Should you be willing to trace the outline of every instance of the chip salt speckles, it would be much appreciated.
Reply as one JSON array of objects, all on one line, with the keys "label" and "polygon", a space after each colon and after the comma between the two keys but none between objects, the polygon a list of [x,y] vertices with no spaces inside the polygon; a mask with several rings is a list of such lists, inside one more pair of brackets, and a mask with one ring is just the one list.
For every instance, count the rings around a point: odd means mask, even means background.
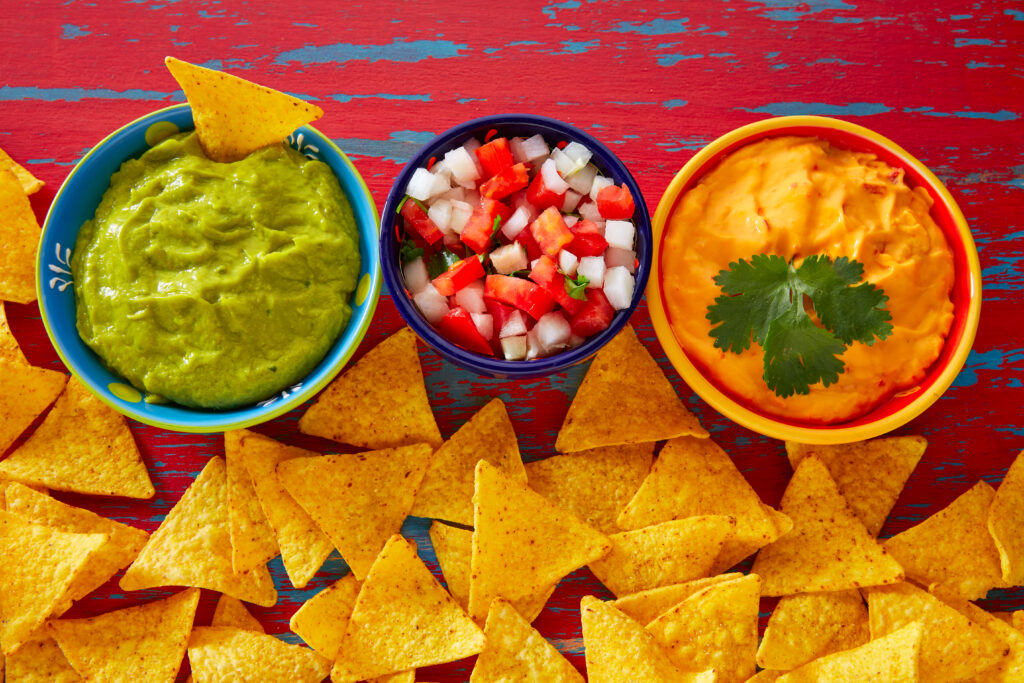
[{"label": "chip salt speckles", "polygon": [[953,605],[975,623],[982,625],[1009,645],[1009,655],[990,668],[969,679],[970,683],[1019,683],[1024,680],[1024,634],[992,614],[971,603],[965,601],[962,605]]},{"label": "chip salt speckles", "polygon": [[806,455],[812,453],[820,457],[845,499],[873,536],[877,536],[906,483],[926,450],[927,442],[923,436],[892,437],[839,445],[807,445],[786,441],[787,454],[794,471]]},{"label": "chip salt speckles", "polygon": [[243,430],[235,430],[224,433],[224,448],[227,474],[229,515],[233,569],[237,572],[247,571],[263,565],[278,554],[279,549],[274,532],[258,500],[251,477],[244,464],[241,451],[243,439],[247,433]]},{"label": "chip salt speckles", "polygon": [[769,620],[757,654],[757,664],[764,669],[793,670],[819,657],[861,646],[870,640],[867,606],[858,590],[800,594],[783,597],[776,606]]},{"label": "chip salt speckles", "polygon": [[1024,585],[1024,450],[1015,459],[1008,470],[998,488],[989,510],[987,524],[1000,556],[1002,579],[1010,585]]},{"label": "chip salt speckles", "polygon": [[681,436],[708,437],[707,433],[679,399],[669,381],[628,324],[621,332],[597,352],[573,400],[556,440],[556,450],[562,453],[581,451],[603,446],[649,442]]},{"label": "chip salt speckles", "polygon": [[68,380],[68,376],[60,372],[14,363],[0,358],[0,415],[5,416],[0,422],[0,454],[4,453],[17,438],[60,394]]},{"label": "chip salt speckles", "polygon": [[404,446],[356,454],[329,455],[310,458],[297,458],[282,462],[277,469],[280,480],[296,501],[325,532],[358,579],[363,580],[387,540],[399,531],[410,511],[417,491],[434,451],[427,443]]},{"label": "chip salt speckles", "polygon": [[415,516],[440,519],[471,526],[473,522],[472,498],[474,486],[474,472],[477,460],[484,459],[512,478],[525,484],[527,479],[518,446],[516,435],[504,403],[498,398],[494,398],[469,419],[455,434],[438,448],[424,477],[411,512]]},{"label": "chip salt speckles", "polygon": [[739,578],[744,575],[737,573],[728,573],[642,591],[624,596],[609,603],[642,625],[646,625],[670,609],[701,590],[715,584]]},{"label": "chip salt speckles", "polygon": [[311,647],[322,655],[333,661],[337,658],[339,648],[347,627],[361,585],[351,573],[345,576],[307,600],[293,615],[289,622],[290,629],[297,634]]},{"label": "chip salt speckles", "polygon": [[781,683],[846,683],[850,681],[884,681],[888,683],[917,683],[921,680],[919,672],[919,661],[923,631],[921,622],[914,622],[892,633],[855,648],[821,657],[777,679]]},{"label": "chip salt speckles", "polygon": [[345,371],[327,387],[299,420],[299,431],[366,448],[377,449],[423,442],[436,447],[441,445],[442,439],[428,400],[414,334],[407,326],[381,342]]},{"label": "chip salt speckles", "polygon": [[214,613],[211,620],[211,626],[223,626],[263,633],[266,631],[258,620],[254,618],[241,601],[229,595],[221,594],[216,604]]},{"label": "chip salt speckles", "polygon": [[5,169],[13,173],[17,177],[25,195],[32,195],[43,187],[45,183],[37,178],[25,168],[16,162],[2,149],[0,149],[0,169]]},{"label": "chip salt speckles", "polygon": [[778,596],[804,592],[838,591],[860,587],[896,583],[904,579],[903,571],[897,562],[879,545],[845,501],[821,460],[814,455],[804,458],[788,485],[782,499],[781,510],[792,519],[794,529],[760,551],[751,571],[763,577],[762,593],[767,596]]},{"label": "chip salt speckles", "polygon": [[35,267],[40,230],[30,203],[17,176],[8,169],[0,168],[0,242],[4,248],[0,250],[0,299],[20,303],[30,303],[36,300]]},{"label": "chip salt speckles", "polygon": [[[35,635],[16,652],[7,657],[7,683],[82,683],[84,679],[71,666],[55,641],[44,630],[41,635]],[[4,666],[0,665],[0,680],[2,680]]]},{"label": "chip salt speckles", "polygon": [[209,681],[248,681],[266,683],[318,683],[324,679],[330,670],[330,661],[309,648],[286,643],[273,636],[246,630],[228,627],[199,627],[193,630],[188,641],[188,656],[196,681],[202,683]]},{"label": "chip salt speckles", "polygon": [[1000,556],[987,526],[989,511],[996,493],[985,481],[979,481],[976,485],[960,496],[944,509],[932,515],[917,525],[883,542],[883,547],[903,566],[907,577],[925,586],[937,585],[942,589],[969,600],[983,598],[991,588],[1006,586],[1001,577]]}]

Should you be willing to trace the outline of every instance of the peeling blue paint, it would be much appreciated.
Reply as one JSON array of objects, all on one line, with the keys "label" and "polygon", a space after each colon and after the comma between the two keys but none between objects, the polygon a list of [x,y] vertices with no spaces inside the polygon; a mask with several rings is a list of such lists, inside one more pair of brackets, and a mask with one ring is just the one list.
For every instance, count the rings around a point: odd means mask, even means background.
[{"label": "peeling blue paint", "polygon": [[669,109],[672,109],[686,106],[688,103],[688,101],[679,99],[670,99],[662,102],[662,106]]},{"label": "peeling blue paint", "polygon": [[570,55],[583,54],[594,48],[598,47],[601,43],[597,40],[581,41],[573,41],[561,41],[562,51],[552,53],[557,55],[561,54]]},{"label": "peeling blue paint", "polygon": [[1002,14],[1012,17],[1016,21],[1024,21],[1024,11],[1012,9],[1006,9]]},{"label": "peeling blue paint", "polygon": [[275,64],[287,64],[291,62],[299,62],[303,64],[344,63],[350,61],[368,61],[372,63],[379,61],[388,61],[408,63],[417,62],[430,58],[439,59],[458,57],[462,51],[469,49],[467,45],[445,40],[432,40],[400,41],[395,38],[391,44],[379,45],[360,45],[349,43],[338,43],[320,46],[307,46],[281,53],[274,60]]},{"label": "peeling blue paint", "polygon": [[771,20],[790,22],[798,21],[802,17],[828,11],[856,10],[858,6],[846,3],[842,0],[812,0],[808,2],[795,2],[791,0],[758,0],[757,3],[771,9],[762,15]]},{"label": "peeling blue paint", "polygon": [[405,95],[385,93],[352,95],[343,94],[339,94],[328,95],[329,98],[342,103],[347,103],[355,100],[374,99],[378,99],[398,101],[410,101],[431,102],[430,94],[405,94]]},{"label": "peeling blue paint", "polygon": [[963,368],[951,385],[955,387],[962,387],[973,386],[979,382],[978,371],[1001,372],[1007,365],[1024,362],[1024,349],[1009,351],[1005,351],[998,349],[987,351],[971,351]]},{"label": "peeling blue paint", "polygon": [[951,117],[971,119],[984,119],[996,121],[1011,121],[1019,119],[1021,115],[1005,110],[1001,110],[997,112],[980,112],[974,111],[944,112],[934,111],[932,107],[926,106],[915,108],[904,107],[903,113],[920,113],[924,115],[938,117]]},{"label": "peeling blue paint", "polygon": [[43,88],[31,86],[0,86],[0,101],[30,100],[79,102],[84,99],[106,99],[139,100],[147,101],[154,100],[181,102],[186,100],[181,92],[168,92],[133,89],[120,91],[104,88]]},{"label": "peeling blue paint", "polygon": [[970,39],[956,38],[954,43],[955,47],[978,46],[989,46],[994,44],[994,41],[990,39]]},{"label": "peeling blue paint", "polygon": [[676,54],[664,55],[658,57],[657,62],[660,66],[670,67],[681,61],[693,59],[700,59],[705,56],[702,54],[692,54],[688,55]]},{"label": "peeling blue paint", "polygon": [[740,110],[752,113],[764,113],[774,115],[820,115],[867,116],[891,112],[892,108],[880,103],[869,103],[863,102],[840,105],[834,105],[817,102],[813,103],[795,102],[779,102],[767,104],[757,108],[736,107]]},{"label": "peeling blue paint", "polygon": [[581,8],[581,3],[577,0],[566,0],[565,2],[557,3],[543,7],[541,11],[551,19],[556,19],[557,10],[566,9],[568,10]]},{"label": "peeling blue paint", "polygon": [[620,33],[633,33],[648,36],[655,36],[676,34],[689,32],[689,28],[685,25],[689,23],[689,18],[684,18],[676,20],[669,20],[658,18],[646,23],[628,22],[621,22],[614,28],[608,30]]},{"label": "peeling blue paint", "polygon": [[71,24],[62,24],[62,32],[61,39],[72,39],[91,35],[92,32],[84,29],[84,27]]},{"label": "peeling blue paint", "polygon": [[1001,68],[1006,65],[1000,64],[991,64],[984,62],[977,62],[972,60],[967,63],[966,67],[970,69],[985,68]]},{"label": "peeling blue paint", "polygon": [[435,138],[436,132],[404,130],[390,133],[389,140],[377,140],[361,138],[348,138],[334,139],[335,143],[348,155],[362,156],[379,158],[404,164],[426,143]]}]

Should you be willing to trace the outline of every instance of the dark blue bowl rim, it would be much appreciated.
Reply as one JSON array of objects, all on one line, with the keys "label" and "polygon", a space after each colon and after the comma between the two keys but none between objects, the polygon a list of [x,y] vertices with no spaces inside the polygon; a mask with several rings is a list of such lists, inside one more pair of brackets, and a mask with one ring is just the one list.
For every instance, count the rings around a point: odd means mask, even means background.
[{"label": "dark blue bowl rim", "polygon": [[[444,131],[422,147],[406,164],[392,185],[381,213],[380,250],[381,269],[390,295],[403,318],[425,343],[457,365],[488,375],[525,378],[541,376],[556,372],[586,360],[615,336],[625,325],[643,298],[650,272],[653,253],[653,236],[649,211],[635,178],[613,152],[593,136],[565,122],[536,114],[511,113],[484,116],[470,120]],[[394,234],[396,209],[415,170],[428,162],[431,156],[437,156],[492,127],[501,135],[503,130],[536,129],[548,138],[577,140],[593,152],[596,165],[619,184],[625,183],[633,196],[637,211],[633,219],[637,232],[637,254],[639,265],[636,271],[633,298],[628,308],[618,311],[607,329],[588,339],[580,346],[549,357],[525,361],[512,361],[484,356],[461,348],[448,341],[423,319],[405,292],[398,267],[398,251]]]}]

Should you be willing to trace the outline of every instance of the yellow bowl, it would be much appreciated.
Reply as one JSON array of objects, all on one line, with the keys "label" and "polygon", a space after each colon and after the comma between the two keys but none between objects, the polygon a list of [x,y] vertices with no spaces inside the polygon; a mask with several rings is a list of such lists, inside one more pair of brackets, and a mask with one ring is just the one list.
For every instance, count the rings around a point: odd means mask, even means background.
[{"label": "yellow bowl", "polygon": [[[844,443],[872,438],[898,428],[923,412],[948,388],[964,365],[974,340],[980,316],[981,296],[981,272],[976,248],[968,225],[951,194],[928,168],[892,141],[864,127],[833,118],[810,116],[789,116],[764,120],[735,129],[706,146],[679,171],[662,196],[654,216],[654,256],[651,276],[646,291],[651,316],[657,336],[669,360],[689,386],[714,409],[739,424],[765,436],[814,444]],[[662,245],[668,220],[681,197],[721,159],[738,148],[761,139],[783,135],[816,136],[842,148],[873,153],[892,166],[904,169],[908,184],[925,188],[935,201],[930,214],[942,230],[954,254],[954,282],[952,294],[954,319],[940,356],[917,385],[900,391],[865,414],[841,423],[819,424],[785,420],[761,412],[730,394],[726,387],[707,376],[687,355],[670,326],[662,289]]]}]

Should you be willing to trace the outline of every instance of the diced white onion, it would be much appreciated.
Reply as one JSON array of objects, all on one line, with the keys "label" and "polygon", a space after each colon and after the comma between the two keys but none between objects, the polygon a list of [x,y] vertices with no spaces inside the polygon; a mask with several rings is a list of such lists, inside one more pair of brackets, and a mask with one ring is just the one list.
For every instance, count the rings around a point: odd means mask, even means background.
[{"label": "diced white onion", "polygon": [[452,205],[449,200],[441,199],[437,199],[429,206],[427,214],[431,221],[443,232],[452,232],[450,225],[450,220],[452,213]]},{"label": "diced white onion", "polygon": [[575,173],[585,167],[585,164],[581,164],[575,159],[565,154],[563,150],[556,148],[552,150],[549,158],[553,160],[560,175],[565,178]]},{"label": "diced white onion", "polygon": [[421,201],[425,201],[430,197],[435,181],[435,176],[424,168],[416,168],[407,188],[406,193],[413,198]]},{"label": "diced white onion", "polygon": [[451,200],[450,205],[452,210],[449,222],[449,228],[455,233],[460,234],[473,211],[473,206],[463,201]]},{"label": "diced white onion", "polygon": [[604,220],[599,211],[596,202],[592,201],[588,201],[578,205],[578,211],[582,219],[593,222],[602,221]]},{"label": "diced white onion", "polygon": [[568,144],[562,151],[577,164],[581,166],[587,165],[590,161],[592,157],[592,152],[585,146],[579,142],[573,141]]},{"label": "diced white onion", "polygon": [[415,294],[422,290],[430,283],[430,279],[427,270],[424,259],[420,257],[403,265],[403,276],[404,282],[409,291]]},{"label": "diced white onion", "polygon": [[576,276],[579,260],[577,256],[562,248],[558,255],[560,270],[566,275],[572,277]]},{"label": "diced white onion", "polygon": [[442,177],[449,181],[451,180],[453,173],[450,167],[442,160],[437,162],[428,170],[436,176]]},{"label": "diced white onion", "polygon": [[608,220],[606,223],[604,236],[610,247],[617,247],[626,250],[632,250],[634,244],[635,228],[632,222],[620,220]]},{"label": "diced white onion", "polygon": [[474,189],[466,189],[464,201],[474,207],[480,205],[481,198],[479,192]]},{"label": "diced white onion", "polygon": [[610,246],[605,252],[604,257],[607,268],[618,267],[625,267],[629,273],[635,272],[636,253],[633,251]]},{"label": "diced white onion", "polygon": [[426,320],[432,324],[436,324],[449,312],[449,307],[447,299],[439,293],[432,284],[427,284],[422,290],[413,295],[413,301]]},{"label": "diced white onion", "polygon": [[524,155],[523,146],[524,138],[516,136],[509,139],[509,145],[513,158],[516,163],[525,163],[529,161]]},{"label": "diced white onion", "polygon": [[621,310],[629,307],[633,296],[635,283],[633,275],[623,266],[608,268],[605,274],[603,291],[609,302],[615,310]]},{"label": "diced white onion", "polygon": [[589,194],[592,188],[593,182],[597,174],[597,168],[592,165],[587,165],[576,172],[566,177],[566,181],[574,191],[584,195]]},{"label": "diced white onion", "polygon": [[531,211],[525,206],[519,206],[513,213],[503,224],[501,228],[502,233],[510,239],[514,240],[517,235],[531,222]]},{"label": "diced white onion", "polygon": [[532,260],[529,265],[531,270],[534,269],[541,259],[539,258]]},{"label": "diced white onion", "polygon": [[577,274],[584,276],[588,279],[588,283],[587,288],[603,288],[604,280],[606,269],[606,263],[603,256],[586,256],[581,258],[577,267]]},{"label": "diced white onion", "polygon": [[540,345],[549,351],[567,347],[571,333],[570,324],[560,312],[549,312],[541,317],[537,322],[532,331],[536,331]]},{"label": "diced white onion", "polygon": [[546,187],[552,192],[556,194],[560,194],[568,190],[569,186],[562,178],[559,174],[554,161],[548,158],[541,166],[541,173]]},{"label": "diced white onion", "polygon": [[537,134],[524,140],[522,144],[522,149],[525,161],[530,162],[549,156],[550,149],[542,135]]},{"label": "diced white onion", "polygon": [[577,216],[573,215],[565,215],[563,219],[567,227],[571,228],[572,226],[577,224],[580,220]]},{"label": "diced white onion", "polygon": [[508,275],[519,270],[525,270],[528,266],[528,258],[525,249],[521,243],[517,242],[513,242],[509,244],[498,248],[490,252],[490,260],[492,265],[499,274]]},{"label": "diced white onion", "polygon": [[568,344],[568,348],[575,348],[583,344],[586,340],[584,337],[574,334],[570,336]]},{"label": "diced white onion", "polygon": [[565,200],[563,202],[561,209],[564,213],[569,213],[574,211],[583,195],[571,189],[566,192]]},{"label": "diced white onion", "polygon": [[527,346],[526,360],[530,360],[547,355],[548,351],[540,342],[539,335],[536,325],[526,334]]},{"label": "diced white onion", "polygon": [[525,360],[527,353],[527,336],[525,334],[517,336],[501,338],[501,344],[502,350],[506,360]]},{"label": "diced white onion", "polygon": [[523,313],[518,310],[514,310],[506,320],[499,333],[500,338],[512,337],[527,334],[527,329],[526,321]]},{"label": "diced white onion", "polygon": [[477,329],[484,338],[489,341],[493,338],[493,319],[492,315],[484,313],[479,313],[471,312],[470,315]]},{"label": "diced white onion", "polygon": [[598,175],[593,180],[592,186],[589,195],[596,203],[597,196],[601,189],[613,185],[614,183],[613,179]]},{"label": "diced white onion", "polygon": [[464,201],[466,194],[466,188],[460,186],[456,186],[443,194],[439,195],[438,199]]},{"label": "diced white onion", "polygon": [[470,152],[464,147],[458,147],[446,153],[444,159],[444,163],[451,171],[453,178],[461,185],[472,185],[480,176],[475,160],[475,155]]},{"label": "diced white onion", "polygon": [[464,308],[471,313],[481,314],[486,313],[487,309],[483,298],[484,288],[484,284],[482,280],[477,280],[470,283],[455,293],[455,300],[458,305]]}]

